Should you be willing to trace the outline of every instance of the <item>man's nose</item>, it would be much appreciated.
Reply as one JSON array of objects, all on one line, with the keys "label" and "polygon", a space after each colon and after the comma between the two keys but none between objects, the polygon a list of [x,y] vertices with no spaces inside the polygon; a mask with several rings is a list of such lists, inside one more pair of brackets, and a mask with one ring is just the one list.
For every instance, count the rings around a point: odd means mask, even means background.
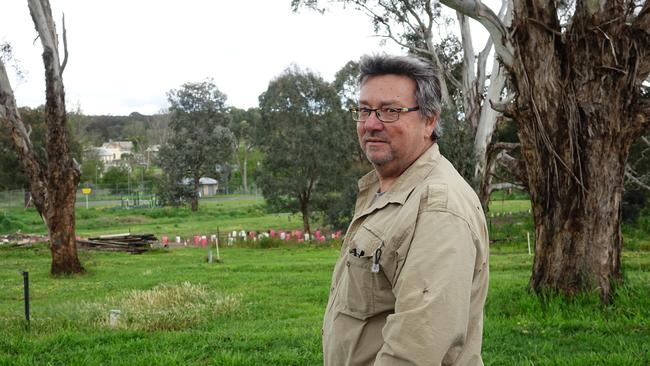
[{"label": "man's nose", "polygon": [[384,126],[384,123],[378,119],[377,114],[374,110],[364,123],[364,126],[366,130],[382,130]]}]

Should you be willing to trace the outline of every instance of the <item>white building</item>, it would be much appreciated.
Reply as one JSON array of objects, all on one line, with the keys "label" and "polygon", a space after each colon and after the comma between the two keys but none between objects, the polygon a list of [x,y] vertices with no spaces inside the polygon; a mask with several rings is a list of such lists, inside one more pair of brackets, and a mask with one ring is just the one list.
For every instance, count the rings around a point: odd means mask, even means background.
[{"label": "white building", "polygon": [[99,159],[103,162],[106,167],[119,165],[123,155],[126,154],[133,154],[133,143],[130,141],[110,141],[105,143],[100,147],[96,148],[96,152]]}]

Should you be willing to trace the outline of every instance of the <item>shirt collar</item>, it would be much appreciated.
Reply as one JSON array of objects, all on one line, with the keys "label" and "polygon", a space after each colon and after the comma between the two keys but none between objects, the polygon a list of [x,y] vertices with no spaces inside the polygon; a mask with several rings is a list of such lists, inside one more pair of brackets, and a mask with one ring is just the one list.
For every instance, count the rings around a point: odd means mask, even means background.
[{"label": "shirt collar", "polygon": [[417,184],[423,180],[431,171],[435,166],[439,160],[440,154],[438,144],[434,143],[399,176],[389,190],[375,201],[371,206],[364,210],[363,207],[367,205],[378,190],[379,186],[379,179],[376,170],[370,172],[358,180],[359,194],[359,199],[356,212],[369,211],[381,208],[390,203],[396,203],[403,204]]}]

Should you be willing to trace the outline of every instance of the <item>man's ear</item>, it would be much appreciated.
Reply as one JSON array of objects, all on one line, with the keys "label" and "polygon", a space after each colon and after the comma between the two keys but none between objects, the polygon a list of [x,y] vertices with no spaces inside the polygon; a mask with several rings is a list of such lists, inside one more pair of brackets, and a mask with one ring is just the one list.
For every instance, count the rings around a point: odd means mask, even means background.
[{"label": "man's ear", "polygon": [[439,121],[439,115],[435,113],[432,117],[426,118],[425,123],[425,133],[427,138],[430,138],[436,125]]}]

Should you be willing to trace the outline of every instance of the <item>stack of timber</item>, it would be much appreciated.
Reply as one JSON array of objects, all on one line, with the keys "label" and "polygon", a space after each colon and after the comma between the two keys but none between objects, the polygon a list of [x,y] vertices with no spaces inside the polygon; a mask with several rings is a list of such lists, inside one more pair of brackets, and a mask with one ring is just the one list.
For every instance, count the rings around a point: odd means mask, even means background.
[{"label": "stack of timber", "polygon": [[132,234],[129,233],[125,234],[105,235],[97,237],[85,239],[77,239],[78,248],[85,249],[106,251],[127,252],[133,254],[139,254],[151,249],[153,243],[158,241],[154,234]]}]

